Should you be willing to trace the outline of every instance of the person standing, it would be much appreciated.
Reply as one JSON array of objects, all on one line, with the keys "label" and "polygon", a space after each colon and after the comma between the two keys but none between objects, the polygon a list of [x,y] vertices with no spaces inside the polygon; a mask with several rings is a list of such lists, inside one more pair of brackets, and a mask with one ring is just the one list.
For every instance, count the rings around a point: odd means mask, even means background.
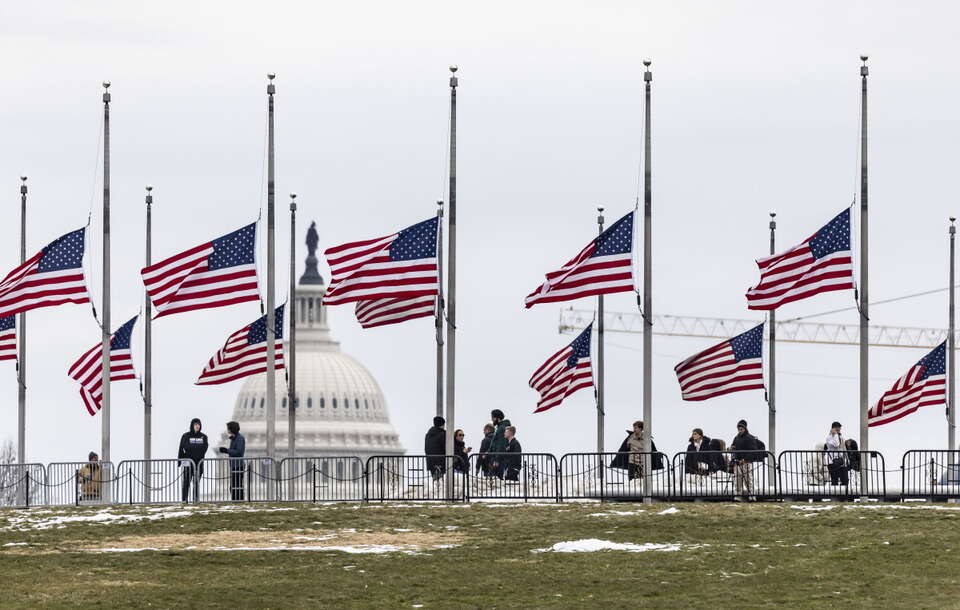
[{"label": "person standing", "polygon": [[710,438],[704,436],[702,429],[698,428],[694,428],[692,432],[686,452],[684,463],[684,469],[686,474],[700,474],[705,475],[710,473],[715,462],[716,457],[709,453],[711,440]]},{"label": "person standing", "polygon": [[461,429],[457,429],[454,434],[454,452],[455,458],[453,466],[457,472],[466,473],[469,471],[468,464],[468,458],[473,447],[466,447],[465,442],[465,432]]},{"label": "person standing", "polygon": [[633,423],[632,427],[632,431],[626,440],[627,448],[629,453],[628,468],[628,475],[629,479],[643,478],[644,468],[643,460],[644,442],[644,422],[639,420]]},{"label": "person standing", "polygon": [[848,485],[848,470],[846,458],[846,453],[841,432],[841,423],[834,421],[831,425],[831,429],[825,441],[825,446],[827,461],[827,467],[831,481],[831,485]]},{"label": "person standing", "polygon": [[446,439],[445,420],[442,416],[435,416],[433,419],[433,426],[429,428],[425,436],[424,453],[426,456],[426,462],[427,468],[434,480],[438,480],[445,472]]},{"label": "person standing", "polygon": [[522,463],[522,448],[519,442],[516,438],[516,428],[513,426],[507,426],[505,432],[506,445],[502,461],[503,465],[504,479],[510,481],[518,481]]},{"label": "person standing", "polygon": [[506,452],[507,441],[505,435],[505,431],[511,424],[510,420],[506,419],[503,412],[499,409],[493,409],[491,412],[492,425],[494,426],[494,433],[490,444],[489,453],[493,454],[491,457],[491,472],[496,476],[503,476],[503,466],[501,457],[497,455]]},{"label": "person standing", "polygon": [[484,425],[483,431],[484,437],[481,442],[476,468],[476,473],[481,473],[485,476],[491,476],[490,458],[488,454],[490,451],[490,446],[493,438],[495,427],[489,423]]},{"label": "person standing", "polygon": [[[226,425],[230,442],[230,447],[220,447],[218,452],[227,454],[231,458],[243,458],[245,451],[245,438],[240,432],[239,422],[233,421],[229,421]],[[244,460],[240,459],[230,459],[229,462],[231,474],[231,500],[236,501],[244,501]]]},{"label": "person standing", "polygon": [[[209,446],[207,435],[202,432],[202,421],[198,418],[192,418],[189,429],[181,437],[177,459],[181,460],[183,481],[182,486],[182,502],[188,502],[191,485],[195,483],[197,490],[195,494],[195,501],[199,501],[199,481],[203,473],[203,460]],[[189,463],[184,462],[189,459]]]},{"label": "person standing", "polygon": [[744,491],[751,497],[754,492],[752,460],[758,455],[759,446],[755,437],[749,433],[746,420],[741,419],[737,424],[737,434],[730,445],[730,449],[733,453],[732,462],[734,469],[736,491],[739,496],[744,496]]}]

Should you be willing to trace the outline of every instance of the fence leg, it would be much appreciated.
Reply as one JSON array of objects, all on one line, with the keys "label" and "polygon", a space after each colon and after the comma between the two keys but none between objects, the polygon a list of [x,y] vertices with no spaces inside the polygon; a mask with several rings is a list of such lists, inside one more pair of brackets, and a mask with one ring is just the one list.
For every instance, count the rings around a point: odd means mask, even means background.
[{"label": "fence leg", "polygon": [[30,507],[30,479],[29,468],[26,472],[25,483],[25,490],[26,494],[25,499],[25,507],[28,508]]}]

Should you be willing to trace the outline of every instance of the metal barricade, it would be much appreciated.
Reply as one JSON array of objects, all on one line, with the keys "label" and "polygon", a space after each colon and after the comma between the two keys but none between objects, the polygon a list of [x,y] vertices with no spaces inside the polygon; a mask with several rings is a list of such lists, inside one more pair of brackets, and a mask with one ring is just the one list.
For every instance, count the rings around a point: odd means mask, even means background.
[{"label": "metal barricade", "polygon": [[418,501],[422,500],[459,501],[464,500],[466,476],[462,470],[453,466],[463,464],[461,457],[436,455],[394,456],[371,456],[367,461],[367,500],[372,501],[405,500]]},{"label": "metal barricade", "polygon": [[674,491],[677,500],[718,500],[747,499],[752,500],[779,499],[776,479],[769,476],[776,462],[772,453],[765,451],[702,451],[676,453],[673,459]]},{"label": "metal barricade", "polygon": [[778,461],[778,478],[782,499],[843,499],[848,500],[858,497],[886,497],[885,460],[880,452],[847,450],[827,451],[802,451],[788,450],[780,453]]},{"label": "metal barricade", "polygon": [[924,498],[934,501],[944,501],[950,499],[960,498],[960,450],[910,450],[903,455],[901,463],[901,483],[900,498]]},{"label": "metal barricade", "polygon": [[198,477],[194,476],[198,471],[202,476],[203,461],[198,468],[190,459],[159,459],[157,460],[126,460],[119,463],[116,469],[117,476],[115,489],[118,503],[133,504],[160,503],[176,503],[196,501],[198,486]]},{"label": "metal barricade", "polygon": [[198,502],[219,502],[274,501],[278,500],[276,463],[270,458],[233,458],[204,459],[201,463],[201,476],[196,479]]},{"label": "metal barricade", "polygon": [[281,461],[279,486],[282,500],[288,501],[328,502],[351,501],[361,501],[365,500],[366,484],[366,474],[362,460],[353,456],[322,456],[320,457],[304,457],[286,458]]},{"label": "metal barricade", "polygon": [[116,487],[115,468],[111,462],[78,461],[74,462],[51,463],[47,467],[46,488],[47,504],[56,506],[77,505],[104,505],[114,503],[116,496]]},{"label": "metal barricade", "polygon": [[556,458],[552,454],[540,453],[486,453],[470,455],[467,463],[461,460],[457,467],[464,474],[467,482],[466,500],[477,499],[501,499],[544,500],[559,501],[559,470]]},{"label": "metal barricade", "polygon": [[[572,453],[563,455],[560,461],[561,487],[559,493],[560,500],[577,499],[640,501],[647,495],[653,498],[665,500],[672,497],[672,480],[668,456],[659,452],[645,453],[641,452],[625,453]],[[643,466],[648,459],[651,465],[651,473],[648,478],[643,476]],[[645,480],[649,480],[649,495],[645,489]]]},{"label": "metal barricade", "polygon": [[44,485],[46,478],[44,465],[35,463],[25,464],[0,464],[0,506],[15,507],[27,507],[45,505],[47,500]]}]

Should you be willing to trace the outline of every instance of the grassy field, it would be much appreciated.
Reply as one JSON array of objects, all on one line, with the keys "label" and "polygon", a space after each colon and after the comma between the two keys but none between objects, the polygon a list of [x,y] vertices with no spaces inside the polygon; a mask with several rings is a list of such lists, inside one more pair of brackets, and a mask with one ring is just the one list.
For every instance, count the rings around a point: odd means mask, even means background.
[{"label": "grassy field", "polygon": [[[431,505],[278,505],[0,510],[0,607],[77,607],[431,608],[628,607],[710,608],[781,606],[793,608],[855,607],[914,608],[960,608],[960,505],[689,504]],[[560,553],[556,549],[611,545],[624,545],[621,550]]]}]

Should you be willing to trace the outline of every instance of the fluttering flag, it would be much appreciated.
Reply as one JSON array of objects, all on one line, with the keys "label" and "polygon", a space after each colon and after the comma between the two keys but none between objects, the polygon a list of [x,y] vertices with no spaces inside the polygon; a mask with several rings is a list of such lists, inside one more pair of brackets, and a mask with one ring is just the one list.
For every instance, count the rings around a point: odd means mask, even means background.
[{"label": "fluttering flag", "polygon": [[15,360],[17,357],[17,344],[16,337],[15,316],[11,315],[6,317],[0,318],[0,360]]},{"label": "fluttering flag", "polygon": [[558,270],[547,273],[545,282],[525,299],[526,309],[538,303],[566,301],[588,296],[630,291],[634,291],[633,264],[633,234],[634,212],[630,212],[608,228],[589,244],[575,257]]},{"label": "fluttering flag", "polygon": [[542,412],[557,406],[568,396],[581,389],[594,386],[591,363],[590,348],[592,323],[572,342],[554,354],[534,372],[529,381],[529,386],[541,394],[534,413]]},{"label": "fluttering flag", "polygon": [[[267,357],[268,339],[266,314],[254,322],[247,325],[229,336],[224,345],[210,360],[198,379],[195,385],[215,385],[225,383],[256,374],[267,372]],[[275,308],[275,370],[284,369],[283,350],[283,324],[285,304]]]},{"label": "fluttering flag", "polygon": [[675,366],[675,370],[680,384],[683,400],[692,401],[699,401],[734,392],[747,390],[764,389],[763,381],[762,360],[763,323],[751,329],[694,355]]},{"label": "fluttering flag", "polygon": [[437,295],[426,295],[412,298],[393,298],[358,301],[355,308],[356,318],[363,328],[369,328],[386,325],[400,323],[411,319],[435,316]]},{"label": "fluttering flag", "polygon": [[142,269],[141,273],[144,284],[159,317],[181,312],[226,306],[244,302],[260,300],[255,261],[256,223],[252,223],[238,230],[180,253]]},{"label": "fluttering flag", "polygon": [[60,237],[10,272],[0,283],[0,318],[33,309],[71,303],[82,304],[91,302],[85,282],[82,265],[84,253],[85,229],[79,229]]},{"label": "fluttering flag", "polygon": [[868,426],[873,427],[893,422],[925,406],[946,405],[946,341],[925,356],[908,370],[906,374],[896,381],[892,388],[883,394],[878,403],[868,410]]},{"label": "fluttering flag", "polygon": [[[101,409],[102,391],[102,343],[98,342],[80,357],[71,367],[68,372],[69,376],[81,384],[80,395],[89,414],[93,416]],[[110,381],[115,381],[136,379],[131,352],[131,341],[133,329],[138,318],[136,315],[124,324],[111,336],[109,352],[110,356]]]},{"label": "fluttering flag", "polygon": [[854,288],[851,244],[850,209],[848,208],[835,217],[812,236],[800,244],[784,252],[757,260],[761,275],[760,282],[746,292],[749,310],[774,310],[784,304],[803,299],[825,292]]},{"label": "fluttering flag", "polygon": [[434,217],[385,237],[348,243],[327,249],[324,254],[331,269],[332,280],[323,298],[323,305],[335,305],[366,300],[411,298],[437,295],[439,287],[438,259],[437,250],[438,218]]}]

